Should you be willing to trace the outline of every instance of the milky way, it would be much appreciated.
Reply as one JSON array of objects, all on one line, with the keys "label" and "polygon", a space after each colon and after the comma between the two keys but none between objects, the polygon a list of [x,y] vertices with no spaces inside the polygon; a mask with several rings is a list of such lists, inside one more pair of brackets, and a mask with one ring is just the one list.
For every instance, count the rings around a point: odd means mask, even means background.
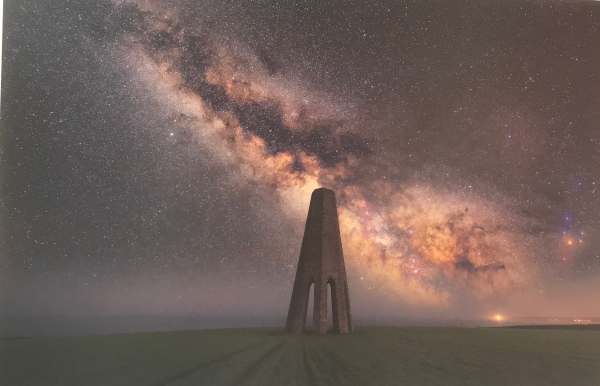
[{"label": "milky way", "polygon": [[[598,313],[580,294],[599,287],[598,235],[600,138],[597,113],[600,101],[600,55],[593,49],[600,26],[600,10],[588,3],[511,6],[487,5],[441,9],[425,3],[378,4],[370,10],[311,4],[239,6],[151,1],[115,1],[91,16],[74,12],[89,24],[80,35],[103,72],[118,74],[129,100],[114,115],[122,118],[133,141],[145,141],[142,160],[107,155],[112,170],[128,163],[136,165],[127,179],[145,197],[156,188],[158,203],[126,237],[125,258],[116,246],[102,252],[113,257],[99,265],[84,263],[85,269],[73,268],[72,261],[43,264],[42,272],[58,271],[76,276],[100,270],[107,279],[92,291],[100,304],[118,313],[130,303],[138,312],[231,314],[243,302],[241,309],[256,308],[244,291],[260,294],[278,291],[268,312],[285,308],[310,193],[321,185],[336,190],[344,250],[357,312],[410,317],[427,314],[481,318],[500,311],[515,314]],[[149,307],[139,305],[148,300],[138,293],[122,304],[114,299],[125,284],[116,269],[133,267],[119,260],[134,261],[135,271],[126,274],[126,288],[160,294]],[[238,215],[243,219],[242,228],[250,233],[239,248],[227,247],[227,230]],[[195,196],[206,207],[229,207],[225,219],[196,212]],[[212,183],[236,205],[204,201]],[[136,238],[152,238],[149,226],[161,241],[157,249],[136,248]],[[157,188],[136,181],[146,179],[143,164],[158,171]],[[177,236],[164,236],[166,227],[199,241],[181,243]],[[210,289],[224,292],[219,301],[196,294]],[[558,295],[573,299],[574,309],[552,301]],[[177,209],[179,216],[166,225],[161,210],[170,213]],[[25,267],[35,273],[36,262],[24,252]],[[116,236],[110,232],[91,232],[113,243]],[[267,233],[252,232],[254,220]],[[77,255],[77,248],[66,247],[68,256]],[[127,184],[123,194],[137,196]],[[103,87],[101,95],[116,93]],[[210,253],[213,244],[224,244]]]}]

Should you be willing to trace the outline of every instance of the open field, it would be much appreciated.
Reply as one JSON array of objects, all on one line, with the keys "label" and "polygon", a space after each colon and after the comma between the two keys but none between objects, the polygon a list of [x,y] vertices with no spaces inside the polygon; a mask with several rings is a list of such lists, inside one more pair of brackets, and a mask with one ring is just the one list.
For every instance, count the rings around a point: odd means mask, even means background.
[{"label": "open field", "polygon": [[0,384],[8,386],[29,385],[60,386],[115,385],[261,385],[411,385],[523,385],[600,386],[600,329],[472,328],[378,328],[358,329],[354,334],[343,336],[288,336],[276,329],[244,329],[189,331],[101,336],[40,338],[5,338],[0,340]]}]

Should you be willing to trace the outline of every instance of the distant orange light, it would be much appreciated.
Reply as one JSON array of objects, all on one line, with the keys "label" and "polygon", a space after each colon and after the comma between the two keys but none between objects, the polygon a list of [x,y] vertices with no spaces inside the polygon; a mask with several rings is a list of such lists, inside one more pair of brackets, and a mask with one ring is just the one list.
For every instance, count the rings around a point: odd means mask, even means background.
[{"label": "distant orange light", "polygon": [[497,313],[493,315],[492,318],[495,322],[503,322],[505,320],[505,316],[499,313]]}]

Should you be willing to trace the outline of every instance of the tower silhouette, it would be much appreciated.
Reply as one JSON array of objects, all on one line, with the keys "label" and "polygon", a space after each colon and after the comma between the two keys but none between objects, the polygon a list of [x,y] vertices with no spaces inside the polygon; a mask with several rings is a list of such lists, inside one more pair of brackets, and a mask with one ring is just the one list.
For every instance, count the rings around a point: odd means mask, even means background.
[{"label": "tower silhouette", "polygon": [[328,321],[328,284],[331,288],[333,329],[337,333],[349,333],[352,329],[349,296],[336,206],[335,193],[330,189],[320,188],[313,191],[308,214],[286,325],[287,331],[291,333],[301,333],[305,330],[307,309],[309,301],[311,285],[314,285],[314,307],[312,324],[316,331],[321,334],[327,333]]}]

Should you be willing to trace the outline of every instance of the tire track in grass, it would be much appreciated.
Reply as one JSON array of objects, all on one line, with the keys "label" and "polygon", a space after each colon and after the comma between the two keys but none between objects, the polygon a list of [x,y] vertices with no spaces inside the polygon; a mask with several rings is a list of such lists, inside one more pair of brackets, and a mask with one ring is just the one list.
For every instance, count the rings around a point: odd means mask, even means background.
[{"label": "tire track in grass", "polygon": [[217,364],[221,362],[227,361],[236,356],[254,349],[261,345],[264,342],[257,342],[244,347],[208,361],[204,362],[180,372],[152,385],[153,386],[166,386],[190,376],[198,372],[203,369],[208,368]]},{"label": "tire track in grass", "polygon": [[280,386],[303,386],[308,385],[304,368],[303,358],[302,341],[294,337],[284,337],[282,340],[282,347],[278,349],[276,353],[263,360],[260,366],[256,367],[256,373],[248,375],[248,378],[242,379],[243,385],[263,386],[267,385]]},{"label": "tire track in grass", "polygon": [[256,377],[269,361],[274,359],[277,355],[281,356],[282,352],[283,342],[279,342],[272,347],[264,353],[256,360],[248,365],[245,369],[230,385],[233,386],[238,386],[244,384],[252,384],[252,379]]},{"label": "tire track in grass", "polygon": [[302,346],[302,356],[304,367],[305,372],[310,386],[317,386],[318,382],[317,373],[314,368],[315,366],[310,359],[310,355],[307,347],[307,343],[303,341]]},{"label": "tire track in grass", "polygon": [[267,385],[306,386],[308,382],[303,356],[303,349],[302,340],[295,337],[287,337],[285,341],[282,355],[278,358],[278,362],[273,365],[269,375],[268,382],[258,383],[261,386]]},{"label": "tire track in grass", "polygon": [[180,377],[176,380],[168,384],[171,385],[192,385],[196,386],[200,385],[215,386],[229,385],[232,384],[239,385],[235,380],[243,379],[244,375],[240,375],[249,370],[246,370],[258,362],[279,345],[271,340],[261,340],[258,344],[251,348],[235,355],[220,361],[215,361],[208,366],[203,366],[199,368],[194,372],[190,372],[184,377]]},{"label": "tire track in grass", "polygon": [[338,367],[340,371],[334,373],[336,375],[335,385],[343,385],[350,384],[351,381],[360,381],[354,383],[366,386],[368,379],[365,379],[364,373],[360,367],[343,358],[340,354],[329,348],[322,351],[324,356],[331,365]]},{"label": "tire track in grass", "polygon": [[328,342],[323,339],[318,338],[305,343],[303,350],[303,357],[305,365],[305,370],[310,386],[327,385],[337,386],[349,384],[350,380],[346,376],[344,369],[333,355],[331,355],[331,351],[326,347]]},{"label": "tire track in grass", "polygon": [[338,360],[331,350],[321,345],[313,357],[315,358],[317,367],[322,376],[326,376],[328,380],[325,384],[327,385],[338,386],[348,385],[350,381],[344,367],[343,363]]}]

